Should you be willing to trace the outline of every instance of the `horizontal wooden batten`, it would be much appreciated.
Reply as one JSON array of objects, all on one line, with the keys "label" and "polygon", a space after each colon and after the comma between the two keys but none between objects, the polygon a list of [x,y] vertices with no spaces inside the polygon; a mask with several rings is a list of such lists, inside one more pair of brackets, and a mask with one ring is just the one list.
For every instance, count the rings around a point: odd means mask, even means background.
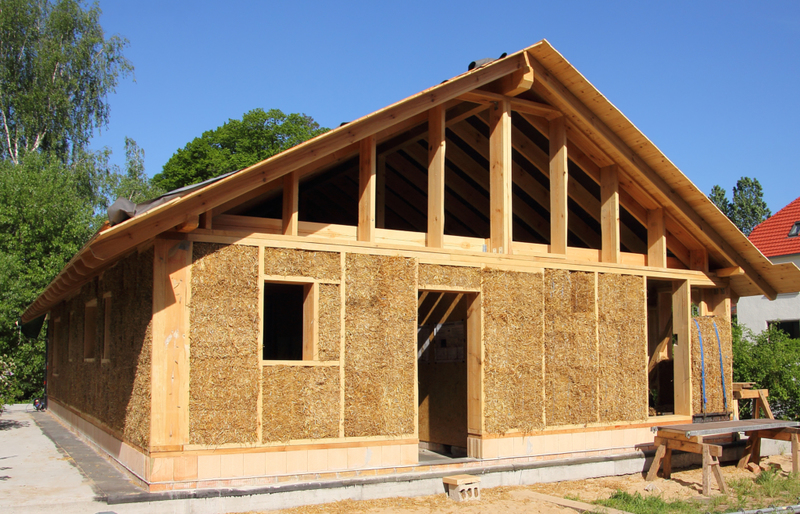
[{"label": "horizontal wooden batten", "polygon": [[161,448],[157,447],[151,448],[149,456],[153,458],[198,455],[231,454],[244,454],[293,451],[380,446],[385,446],[418,444],[418,439],[405,436],[395,439],[378,436],[374,438],[359,437],[355,438],[333,438],[329,440],[300,440],[287,443],[283,442],[244,446],[240,445],[226,444],[216,446],[198,445],[185,445],[181,447],[170,446]]}]

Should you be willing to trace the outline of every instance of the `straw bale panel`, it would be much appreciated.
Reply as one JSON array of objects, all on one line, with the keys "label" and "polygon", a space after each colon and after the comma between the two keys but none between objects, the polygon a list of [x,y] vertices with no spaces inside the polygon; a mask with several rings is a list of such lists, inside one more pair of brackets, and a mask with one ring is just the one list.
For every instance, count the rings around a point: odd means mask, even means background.
[{"label": "straw bale panel", "polygon": [[268,275],[293,276],[299,276],[312,278],[320,280],[341,280],[341,261],[340,253],[277,248],[266,247],[264,254],[264,273]]},{"label": "straw bale panel", "polygon": [[[52,314],[61,317],[58,338],[60,344],[56,366],[59,376],[50,379],[48,392],[51,396],[80,411],[92,416],[117,433],[128,443],[144,448],[149,444],[151,392],[151,378],[153,255],[152,249],[141,253],[134,252],[108,270],[97,280],[83,286],[79,293]],[[85,303],[97,298],[95,354],[95,362],[84,362],[84,346],[83,342]],[[111,292],[112,304],[110,330],[110,363],[102,363],[104,328],[105,323],[103,296],[107,292]]]},{"label": "straw bale panel", "polygon": [[340,286],[336,284],[319,284],[319,318],[318,341],[318,352],[320,361],[339,361],[341,336],[341,305]]},{"label": "straw bale panel", "polygon": [[410,434],[414,434],[414,390],[416,383],[416,351],[417,281],[416,260],[402,257],[347,254],[346,261],[345,377],[345,435],[349,437]]},{"label": "straw bale panel", "polygon": [[260,384],[259,303],[258,248],[249,246],[193,243],[190,312],[190,384],[189,423],[190,443],[197,444],[253,443],[258,441],[258,426],[257,401]]},{"label": "straw bale panel", "polygon": [[544,428],[542,391],[543,385],[543,277],[542,273],[511,272],[486,268],[482,273],[484,340],[485,359],[484,363],[485,425],[488,433],[499,434],[514,429],[527,432]]},{"label": "straw bale panel", "polygon": [[[690,326],[692,334],[692,414],[703,414],[702,402],[703,394],[700,343],[696,321],[700,327],[703,345],[703,362],[705,371],[706,413],[719,413],[732,410],[732,339],[730,322],[721,317],[715,316],[695,316]],[[720,345],[722,350],[722,358],[724,370],[725,393],[723,396],[722,376],[720,369]],[[719,343],[715,329],[715,324],[719,334]],[[727,410],[725,403],[727,398]]]},{"label": "straw bale panel", "polygon": [[456,288],[475,289],[479,289],[481,282],[480,268],[444,265],[419,264],[419,289],[432,288],[443,286]]},{"label": "straw bale panel", "polygon": [[643,277],[600,273],[598,277],[598,326],[599,338],[600,422],[646,420],[648,413],[648,378],[646,369],[647,351],[645,282]]},{"label": "straw bale panel", "polygon": [[545,417],[547,426],[579,424],[598,422],[597,404],[598,392],[597,378],[598,364],[595,273],[548,270],[544,272],[545,350],[545,380],[546,402]]},{"label": "straw bale panel", "polygon": [[264,366],[263,371],[263,441],[268,442],[287,442],[291,440],[335,438],[339,436],[340,396],[339,366]]}]

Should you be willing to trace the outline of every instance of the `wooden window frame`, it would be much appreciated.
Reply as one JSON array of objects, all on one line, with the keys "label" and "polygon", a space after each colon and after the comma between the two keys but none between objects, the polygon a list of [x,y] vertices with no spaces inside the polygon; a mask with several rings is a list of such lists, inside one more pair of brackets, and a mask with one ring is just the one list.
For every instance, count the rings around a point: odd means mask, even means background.
[{"label": "wooden window frame", "polygon": [[[319,362],[318,334],[319,304],[319,282],[312,279],[305,280],[296,276],[289,279],[271,277],[262,279],[261,293],[262,297],[261,308],[261,322],[260,353],[262,365],[306,365]],[[263,299],[265,284],[273,284],[296,285],[304,287],[303,315],[303,325],[302,360],[279,360],[263,359],[264,349],[265,318],[263,314],[265,305]]]}]

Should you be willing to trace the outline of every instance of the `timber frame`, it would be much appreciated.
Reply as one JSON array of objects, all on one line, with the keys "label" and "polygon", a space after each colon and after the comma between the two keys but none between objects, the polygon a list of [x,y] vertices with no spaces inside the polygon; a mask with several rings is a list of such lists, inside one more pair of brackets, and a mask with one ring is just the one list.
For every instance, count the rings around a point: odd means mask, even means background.
[{"label": "timber frame", "polygon": [[[185,476],[198,488],[197,459],[221,451],[236,455],[304,451],[307,465],[315,452],[383,446],[384,465],[416,464],[419,412],[413,409],[414,429],[398,428],[390,433],[362,435],[348,423],[346,377],[349,354],[347,323],[351,323],[350,273],[365,262],[397,267],[411,283],[421,308],[427,294],[449,295],[452,304],[441,318],[444,322],[463,297],[468,305],[463,316],[468,333],[465,353],[468,455],[483,459],[519,456],[506,446],[532,444],[530,437],[553,437],[572,432],[616,430],[630,434],[614,448],[631,448],[647,439],[648,415],[611,422],[596,412],[589,422],[551,427],[546,422],[500,432],[487,429],[486,364],[487,273],[493,270],[529,277],[564,271],[581,275],[595,292],[589,315],[595,327],[593,348],[601,355],[599,284],[602,276],[632,276],[645,296],[650,282],[659,286],[657,310],[669,313],[677,345],[669,352],[664,340],[657,351],[674,359],[674,419],[658,422],[685,422],[692,413],[692,310],[730,320],[731,300],[756,293],[772,298],[780,293],[800,290],[800,270],[792,264],[774,265],[629,121],[545,40],[525,49],[472,70],[207,185],[192,189],[122,223],[101,228],[23,314],[24,323],[53,312],[52,340],[72,339],[62,331],[71,317],[66,304],[84,295],[85,312],[104,314],[103,330],[85,337],[81,355],[108,365],[109,349],[92,350],[92,338],[109,339],[109,306],[119,303],[122,290],[104,291],[103,278],[126,260],[152,258],[152,311],[148,352],[149,412],[146,442],[132,442],[123,434],[103,428],[109,436],[127,444],[145,460],[136,473],[149,483],[180,483],[186,456],[194,458],[195,471]],[[259,388],[255,436],[241,444],[212,444],[193,434],[189,405],[196,400],[188,385],[196,353],[191,349],[197,249],[209,245],[253,251],[230,258],[255,263],[256,291],[271,281],[305,287],[303,361],[260,361],[258,383],[273,369],[337,383],[324,393],[337,400],[327,435],[289,441],[264,441],[264,394]],[[336,262],[329,274],[319,277],[299,268],[283,274],[264,270],[266,251],[321,255]],[[423,285],[421,266],[456,269],[478,279]],[[318,317],[335,302],[336,341],[323,352]],[[102,422],[59,400],[55,404],[59,415],[80,426],[103,426]],[[252,297],[263,314],[263,290]],[[639,322],[647,330],[646,301]],[[397,262],[415,262],[413,273]],[[648,370],[647,355],[642,353],[642,371]],[[604,451],[599,439],[591,451]],[[588,452],[588,446],[563,452]],[[331,303],[322,304],[323,288]]]}]

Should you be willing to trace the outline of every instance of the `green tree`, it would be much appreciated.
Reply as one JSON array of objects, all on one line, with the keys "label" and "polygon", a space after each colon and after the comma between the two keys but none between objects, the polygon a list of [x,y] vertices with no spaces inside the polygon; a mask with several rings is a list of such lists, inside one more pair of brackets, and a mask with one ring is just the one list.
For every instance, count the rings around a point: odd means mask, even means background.
[{"label": "green tree", "polygon": [[[125,137],[125,169],[121,170],[118,166],[109,164],[110,150],[107,149],[97,154],[96,169],[100,170],[101,179],[102,208],[105,209],[117,199],[123,197],[135,203],[140,203],[157,197],[164,193],[163,189],[152,183],[145,173],[144,158],[144,152],[132,138]],[[105,215],[104,211],[101,215]]]},{"label": "green tree", "polygon": [[168,191],[184,186],[201,182],[228,172],[240,170],[329,130],[322,128],[310,117],[303,114],[293,113],[287,115],[275,108],[268,111],[258,108],[245,113],[240,121],[232,119],[216,129],[207,131],[176,152],[165,165],[162,172],[153,177],[153,182],[158,186]]},{"label": "green tree", "polygon": [[62,163],[58,158],[37,152],[26,154],[17,166],[9,160],[0,161],[0,354],[6,354],[16,362],[17,368],[15,375],[19,397],[29,397],[41,391],[44,366],[44,349],[43,336],[36,340],[29,341],[20,334],[16,322],[24,310],[50,282],[93,232],[93,212],[91,206],[82,195],[77,170]]},{"label": "green tree", "polygon": [[733,382],[755,382],[758,388],[769,389],[770,408],[777,417],[795,420],[800,419],[800,339],[790,339],[786,333],[775,328],[770,328],[756,335],[749,330],[734,323],[732,327]]},{"label": "green tree", "polygon": [[771,216],[771,212],[763,198],[762,187],[756,178],[741,177],[733,189],[733,200],[729,201],[723,188],[718,185],[713,186],[709,199],[746,235],[748,236],[756,226]]},{"label": "green tree", "polygon": [[87,9],[77,0],[0,0],[0,121],[2,125],[0,135],[0,157],[19,164],[25,154],[38,150],[55,153],[63,162],[85,148],[95,128],[105,126],[109,117],[108,94],[114,91],[119,77],[132,71],[132,64],[121,54],[128,41],[118,36],[106,38],[99,22],[101,12],[97,4]]}]

